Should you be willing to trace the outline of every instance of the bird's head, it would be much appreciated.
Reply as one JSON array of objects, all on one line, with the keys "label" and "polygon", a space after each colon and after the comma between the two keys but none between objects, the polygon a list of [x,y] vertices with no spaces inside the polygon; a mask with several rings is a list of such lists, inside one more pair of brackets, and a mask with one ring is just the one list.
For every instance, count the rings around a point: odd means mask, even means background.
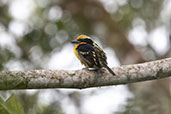
[{"label": "bird's head", "polygon": [[88,36],[84,35],[80,35],[76,38],[77,39],[71,42],[74,44],[78,44],[84,42],[88,44],[93,44],[93,43],[92,39]]}]

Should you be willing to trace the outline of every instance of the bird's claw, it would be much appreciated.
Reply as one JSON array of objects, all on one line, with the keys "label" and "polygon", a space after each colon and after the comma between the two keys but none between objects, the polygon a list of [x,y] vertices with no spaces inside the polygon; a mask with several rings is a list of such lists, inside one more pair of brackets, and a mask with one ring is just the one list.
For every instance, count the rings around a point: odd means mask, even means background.
[{"label": "bird's claw", "polygon": [[96,71],[100,69],[96,68],[88,68],[86,67],[81,69],[83,70]]},{"label": "bird's claw", "polygon": [[89,70],[87,67],[86,68],[82,68],[82,70]]}]

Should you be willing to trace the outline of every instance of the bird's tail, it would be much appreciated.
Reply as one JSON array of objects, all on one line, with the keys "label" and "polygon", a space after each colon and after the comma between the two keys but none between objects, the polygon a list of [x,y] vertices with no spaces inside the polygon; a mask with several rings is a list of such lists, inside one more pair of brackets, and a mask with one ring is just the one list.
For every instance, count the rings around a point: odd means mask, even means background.
[{"label": "bird's tail", "polygon": [[107,69],[111,74],[115,76],[116,74],[106,65],[105,64],[105,68],[107,68]]}]

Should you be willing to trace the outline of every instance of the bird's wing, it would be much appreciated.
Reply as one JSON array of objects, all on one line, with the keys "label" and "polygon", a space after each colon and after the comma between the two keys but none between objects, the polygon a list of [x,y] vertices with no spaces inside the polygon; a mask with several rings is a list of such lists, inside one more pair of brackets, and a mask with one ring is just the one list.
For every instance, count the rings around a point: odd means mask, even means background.
[{"label": "bird's wing", "polygon": [[104,64],[107,65],[107,58],[105,53],[95,42],[94,44],[94,50],[96,51],[99,61],[104,62],[99,64],[101,64],[102,67]]},{"label": "bird's wing", "polygon": [[81,59],[83,59],[84,64],[83,62],[83,64],[87,67],[93,67],[91,68],[99,67],[99,64],[98,57],[93,47],[94,46],[92,46],[88,44],[83,44],[79,46],[78,53]]}]

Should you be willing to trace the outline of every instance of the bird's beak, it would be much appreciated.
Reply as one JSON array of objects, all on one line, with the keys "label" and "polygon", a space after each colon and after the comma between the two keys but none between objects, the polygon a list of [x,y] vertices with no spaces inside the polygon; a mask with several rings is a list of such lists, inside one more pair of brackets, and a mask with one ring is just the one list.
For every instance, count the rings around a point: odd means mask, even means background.
[{"label": "bird's beak", "polygon": [[80,41],[73,40],[71,43],[76,44],[80,43]]}]

